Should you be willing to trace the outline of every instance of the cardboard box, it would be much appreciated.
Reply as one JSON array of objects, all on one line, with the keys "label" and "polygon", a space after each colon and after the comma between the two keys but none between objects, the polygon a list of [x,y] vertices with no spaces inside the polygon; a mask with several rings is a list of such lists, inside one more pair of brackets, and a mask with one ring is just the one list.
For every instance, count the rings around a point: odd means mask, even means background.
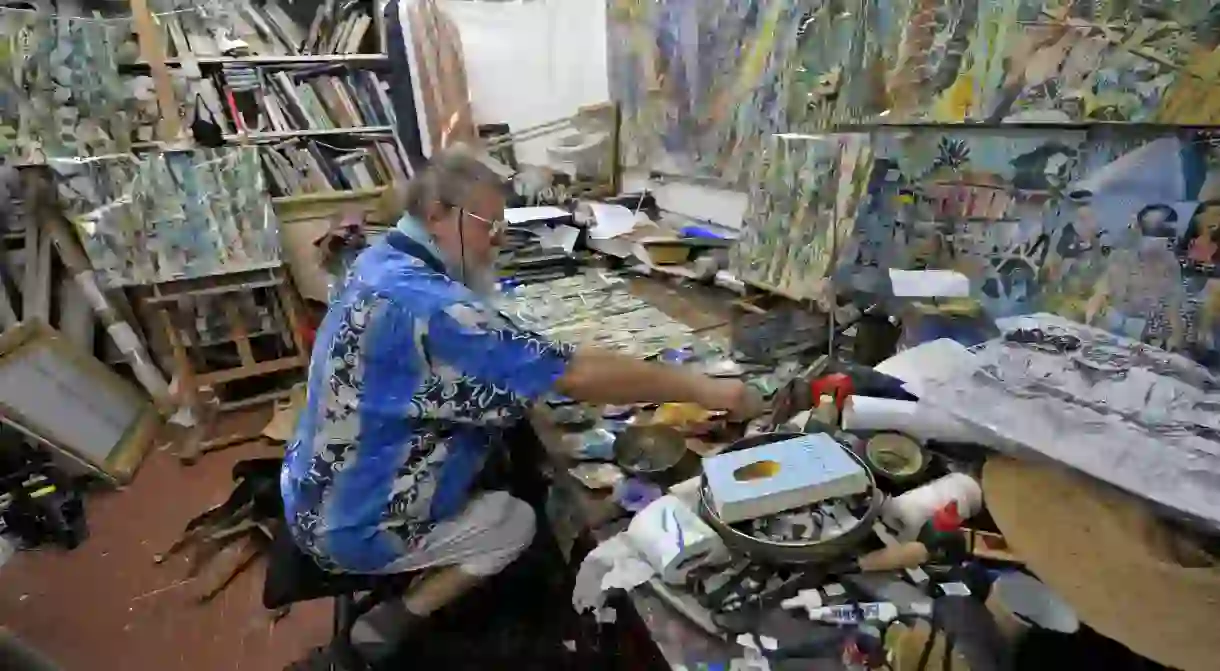
[{"label": "cardboard box", "polygon": [[707,458],[702,462],[714,506],[723,521],[729,523],[758,518],[832,498],[862,493],[869,488],[869,479],[864,467],[849,454],[843,446],[826,434],[812,434]]}]

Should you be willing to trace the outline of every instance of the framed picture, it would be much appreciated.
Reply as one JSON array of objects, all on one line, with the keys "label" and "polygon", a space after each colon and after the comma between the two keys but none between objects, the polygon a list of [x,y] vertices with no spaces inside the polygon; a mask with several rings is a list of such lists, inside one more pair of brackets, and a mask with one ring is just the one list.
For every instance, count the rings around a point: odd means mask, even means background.
[{"label": "framed picture", "polygon": [[26,321],[0,334],[0,415],[77,461],[89,464],[102,476],[116,483],[129,483],[151,445],[161,420],[154,406],[136,387],[78,348],[53,328],[36,321]]}]

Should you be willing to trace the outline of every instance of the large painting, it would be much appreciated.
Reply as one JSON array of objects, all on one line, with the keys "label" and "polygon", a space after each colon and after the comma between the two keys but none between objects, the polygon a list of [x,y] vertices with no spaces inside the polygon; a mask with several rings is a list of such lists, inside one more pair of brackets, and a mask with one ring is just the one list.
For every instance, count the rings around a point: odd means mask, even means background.
[{"label": "large painting", "polygon": [[861,120],[895,123],[950,122],[1016,123],[1124,122],[1213,123],[1220,118],[1216,44],[1220,43],[1220,11],[1208,0],[1162,0],[1158,2],[1013,0],[855,0],[855,14],[866,19],[857,58],[848,58],[849,76],[873,77],[883,72],[884,95],[856,88],[847,107]]},{"label": "large painting", "polygon": [[624,108],[626,141],[633,163],[666,166],[738,182],[750,174],[749,162],[767,133],[823,131],[836,124],[1064,124],[1097,123],[1220,124],[1220,6],[1206,0],[1163,0],[1137,3],[1118,0],[735,0],[711,3],[688,0],[608,0],[611,94]]},{"label": "large painting", "polygon": [[1220,126],[1220,7],[1210,0],[863,0],[785,1],[610,0],[611,92],[624,107],[629,164],[712,177],[751,192],[750,206],[733,264],[741,279],[800,298],[824,298],[830,277],[836,291],[886,292],[889,268],[953,268],[965,273],[981,306],[994,317],[1045,309],[1220,365],[1220,176],[1215,138],[1180,126]]},{"label": "large painting", "polygon": [[872,170],[869,137],[864,134],[835,134],[825,137],[769,136],[752,180],[754,184],[741,238],[731,254],[733,271],[745,282],[797,299],[825,300],[829,295],[829,277],[855,228],[855,216]]},{"label": "large painting", "polygon": [[52,165],[58,172],[58,194],[102,283],[107,286],[140,285],[275,266],[280,263],[278,223],[266,193],[257,147],[245,147],[150,154],[134,157],[119,157],[69,166]]},{"label": "large painting", "polygon": [[612,97],[622,105],[624,157],[627,164],[713,177],[740,185],[754,169],[752,162],[763,149],[766,136],[792,129],[801,119],[788,117],[791,109],[803,114],[803,106],[792,104],[794,92],[804,88],[798,84],[798,43],[816,2],[812,0],[783,1],[733,0],[706,3],[699,0],[659,0],[653,3],[636,0],[608,0],[609,70]]},{"label": "large painting", "polygon": [[837,267],[837,288],[884,294],[888,268],[950,268],[970,277],[975,296],[990,315],[1003,316],[1046,310],[1161,347],[1189,353],[1206,362],[1213,360],[1220,340],[1220,180],[1216,145],[1208,134],[1189,132],[962,128],[955,131],[877,131],[872,134],[873,173],[856,216],[854,231]]},{"label": "large painting", "polygon": [[0,158],[15,163],[44,163],[50,158],[71,158],[130,151],[139,117],[137,93],[118,71],[119,62],[135,55],[131,39],[132,27],[128,19],[60,18],[48,12],[0,8]]}]

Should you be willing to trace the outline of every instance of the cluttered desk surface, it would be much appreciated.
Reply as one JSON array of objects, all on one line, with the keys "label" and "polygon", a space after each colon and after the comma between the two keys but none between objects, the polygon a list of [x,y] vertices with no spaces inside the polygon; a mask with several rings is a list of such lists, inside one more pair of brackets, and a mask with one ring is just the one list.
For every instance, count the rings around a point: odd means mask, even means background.
[{"label": "cluttered desk surface", "polygon": [[[947,665],[946,632],[1001,646],[979,653],[990,659],[1010,657],[1023,638],[1044,632],[1073,635],[1088,623],[1083,653],[1063,653],[1065,638],[1057,639],[1057,654],[1106,660],[1111,669],[1131,668],[1138,655],[1187,670],[1214,652],[1200,629],[1220,602],[1220,578],[1203,579],[1156,559],[1183,545],[1207,547],[1155,518],[1166,508],[1212,520],[1215,512],[1188,487],[1141,488],[1138,476],[1095,457],[1104,445],[1062,455],[1026,422],[1002,412],[1030,398],[1067,431],[1084,415],[1111,412],[1110,430],[1160,426],[1185,448],[1212,435],[1181,427],[1208,427],[1207,400],[1217,387],[1214,378],[1153,351],[1040,316],[1002,326],[1002,335],[969,350],[949,340],[926,342],[870,367],[852,361],[869,343],[861,327],[829,340],[827,325],[791,339],[792,320],[770,330],[783,346],[741,340],[740,324],[758,312],[721,290],[668,279],[633,278],[593,271],[545,284],[522,287],[514,316],[549,336],[747,379],[773,398],[773,406],[807,410],[784,416],[777,410],[760,426],[730,426],[695,407],[592,408],[553,398],[530,415],[556,477],[547,513],[561,548],[579,568],[574,600],[600,615],[628,603],[665,663],[674,668],[709,669],[763,660],[773,669],[845,668],[845,657],[865,666],[888,654],[893,670]],[[749,436],[785,445],[800,434],[819,435],[863,463],[868,482],[839,478],[836,490],[768,511],[731,513],[714,489],[707,461],[759,446]],[[648,553],[649,525],[687,532],[688,550],[704,540],[691,529],[718,520],[711,541],[731,547],[719,565],[682,568],[686,557]],[[622,458],[618,439],[639,427],[679,428],[678,457],[661,464]],[[593,582],[628,590],[627,600],[590,601],[580,582],[593,557],[604,564]],[[1058,466],[1004,457],[1014,443],[1062,463]],[[1161,389],[1175,389],[1173,412],[1149,413]],[[1097,401],[1135,396],[1144,387],[1157,393],[1130,408]],[[971,418],[989,413],[1005,442],[987,435]],[[1118,360],[1134,362],[1136,375],[1108,373]],[[637,554],[647,562],[627,562],[631,579],[618,572],[624,554]],[[1111,657],[1092,631],[1122,643]],[[1175,456],[1148,474],[1175,476]],[[1154,570],[1166,569],[1148,585],[1128,578]],[[1028,379],[1032,361],[1054,375]],[[575,539],[597,546],[581,560]],[[833,553],[808,548],[838,540]],[[1127,616],[1142,609],[1157,614],[1152,620]],[[742,356],[741,348],[783,356]],[[1040,605],[1035,613],[1019,612],[1032,599]],[[976,657],[969,668],[996,668]],[[968,357],[974,373],[958,368]]]},{"label": "cluttered desk surface", "polygon": [[[535,431],[550,455],[557,477],[550,518],[565,553],[571,550],[573,539],[583,533],[594,543],[606,541],[626,529],[632,513],[625,509],[612,493],[612,489],[587,486],[568,471],[582,462],[573,452],[587,427],[570,419],[567,406],[548,406],[536,408],[530,417]],[[728,668],[729,661],[740,656],[735,643],[708,632],[659,594],[656,587],[630,591],[630,603],[664,660],[673,668]],[[734,296],[722,290],[673,280],[636,277],[626,281],[620,288],[690,330],[692,345],[698,340],[720,350],[726,348],[729,338]],[[699,473],[698,456],[691,452],[673,470],[683,476]],[[812,630],[814,625],[791,618],[785,625],[799,634],[802,629]],[[709,441],[707,449],[716,450],[728,443]],[[841,668],[828,658],[820,668]]]}]

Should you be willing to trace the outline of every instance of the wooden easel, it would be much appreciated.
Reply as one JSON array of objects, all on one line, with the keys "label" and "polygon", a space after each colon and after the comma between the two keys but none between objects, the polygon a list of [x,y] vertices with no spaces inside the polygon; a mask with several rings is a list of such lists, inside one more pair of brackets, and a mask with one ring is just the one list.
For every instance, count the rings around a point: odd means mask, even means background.
[{"label": "wooden easel", "polygon": [[[161,283],[150,288],[151,293],[143,302],[154,314],[172,351],[181,406],[192,412],[195,422],[183,443],[179,456],[184,463],[194,463],[201,454],[247,441],[257,436],[245,434],[211,436],[216,416],[220,412],[277,400],[291,391],[286,389],[228,403],[210,403],[203,398],[205,390],[233,382],[307,367],[309,356],[302,336],[298,300],[282,266]],[[237,366],[204,372],[197,371],[195,363],[203,345],[198,338],[190,337],[180,305],[181,298],[226,298],[220,302],[231,342],[236,346],[239,362]],[[256,356],[250,333],[237,305],[237,294],[244,295],[259,289],[268,290],[274,297],[290,332],[275,334],[292,344],[294,354],[259,361]]]}]

